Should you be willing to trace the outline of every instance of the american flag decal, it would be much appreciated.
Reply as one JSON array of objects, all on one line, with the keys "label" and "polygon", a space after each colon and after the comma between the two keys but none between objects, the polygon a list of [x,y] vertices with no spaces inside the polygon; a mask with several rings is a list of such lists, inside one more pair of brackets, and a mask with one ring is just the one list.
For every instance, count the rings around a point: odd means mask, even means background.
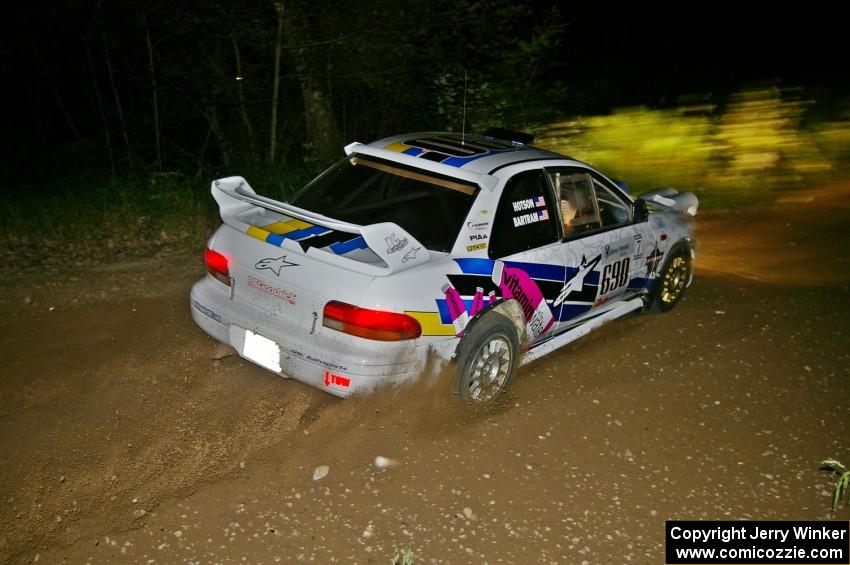
[{"label": "american flag decal", "polygon": [[538,217],[540,221],[548,220],[549,219],[548,212],[547,210],[542,210],[538,212]]},{"label": "american flag decal", "polygon": [[545,204],[546,205],[544,196],[539,196],[533,199],[535,207],[545,207]]}]

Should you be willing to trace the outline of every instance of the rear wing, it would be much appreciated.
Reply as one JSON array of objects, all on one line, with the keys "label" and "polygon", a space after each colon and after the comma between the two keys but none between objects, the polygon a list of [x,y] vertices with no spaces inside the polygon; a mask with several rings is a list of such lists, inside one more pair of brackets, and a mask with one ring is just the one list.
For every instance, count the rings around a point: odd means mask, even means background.
[{"label": "rear wing", "polygon": [[419,241],[395,223],[387,222],[364,226],[343,222],[256,194],[244,177],[234,176],[212,181],[211,193],[219,206],[222,221],[233,228],[273,245],[360,273],[373,276],[384,276],[409,269],[429,261],[430,253]]},{"label": "rear wing", "polygon": [[698,199],[695,194],[691,192],[679,193],[676,189],[670,188],[661,188],[642,194],[638,198],[652,204],[665,209],[678,211],[693,216],[697,214],[699,203]]}]

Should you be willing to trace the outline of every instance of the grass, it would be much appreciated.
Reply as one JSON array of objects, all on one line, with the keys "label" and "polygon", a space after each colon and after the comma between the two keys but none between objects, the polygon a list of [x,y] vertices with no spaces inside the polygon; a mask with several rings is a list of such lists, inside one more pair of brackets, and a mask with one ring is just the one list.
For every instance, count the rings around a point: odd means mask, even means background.
[{"label": "grass", "polygon": [[821,469],[838,476],[834,489],[832,505],[832,510],[834,513],[842,497],[847,494],[848,504],[850,504],[850,469],[848,469],[841,463],[834,459],[830,458],[821,462]]},{"label": "grass", "polygon": [[[162,249],[201,248],[219,221],[218,208],[210,193],[211,178],[199,180],[176,172],[150,175],[99,176],[90,174],[64,178],[41,186],[19,187],[0,201],[0,250],[5,266],[37,266],[54,262],[107,261],[111,259],[150,255]],[[297,168],[255,167],[242,173],[257,191],[284,200],[311,179],[321,167],[313,165]]]},{"label": "grass", "polygon": [[397,552],[391,561],[391,565],[413,565],[414,561],[414,554],[412,550],[408,549],[404,549]]}]

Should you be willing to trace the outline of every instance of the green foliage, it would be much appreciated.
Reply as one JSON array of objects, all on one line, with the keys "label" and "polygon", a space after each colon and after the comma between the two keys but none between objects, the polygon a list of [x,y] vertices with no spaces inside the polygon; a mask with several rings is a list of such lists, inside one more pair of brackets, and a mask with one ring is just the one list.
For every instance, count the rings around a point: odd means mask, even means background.
[{"label": "green foliage", "polygon": [[446,5],[445,21],[453,23],[436,36],[435,53],[458,52],[451,58],[441,57],[442,64],[434,69],[432,83],[434,102],[440,128],[460,132],[463,124],[464,88],[466,86],[466,131],[479,133],[490,127],[509,127],[526,130],[542,120],[551,119],[556,105],[550,103],[553,99],[564,100],[566,91],[561,82],[551,79],[557,76],[555,50],[560,44],[566,26],[557,8],[536,11],[527,5],[503,0],[464,0]]},{"label": "green foliage", "polygon": [[[203,178],[191,177],[175,172],[115,177],[100,175],[83,175],[28,190],[21,190],[0,201],[0,248],[9,249],[11,263],[32,266],[59,253],[67,260],[101,260],[119,257],[148,255],[159,250],[201,246],[219,221],[218,209],[210,194],[210,180],[233,173],[229,171],[216,171]],[[284,167],[259,163],[239,171],[258,192],[276,199],[287,199],[314,177],[327,163],[310,162],[298,166]]]},{"label": "green foliage", "polygon": [[830,458],[821,462],[821,469],[838,476],[834,489],[832,505],[832,511],[835,511],[842,497],[847,493],[848,504],[850,504],[850,471],[843,464],[836,460]]},{"label": "green foliage", "polygon": [[769,200],[779,192],[821,180],[847,166],[850,149],[850,121],[836,121],[804,126],[804,113],[811,102],[798,99],[796,91],[783,91],[774,88],[745,91],[737,94],[722,108],[706,105],[654,110],[643,107],[622,109],[607,115],[576,119],[552,124],[541,136],[538,144],[593,164],[628,182],[636,193],[666,185],[696,192],[704,202],[725,204]]},{"label": "green foliage", "polygon": [[413,565],[414,561],[414,554],[412,550],[408,549],[404,549],[397,552],[391,561],[391,565]]}]

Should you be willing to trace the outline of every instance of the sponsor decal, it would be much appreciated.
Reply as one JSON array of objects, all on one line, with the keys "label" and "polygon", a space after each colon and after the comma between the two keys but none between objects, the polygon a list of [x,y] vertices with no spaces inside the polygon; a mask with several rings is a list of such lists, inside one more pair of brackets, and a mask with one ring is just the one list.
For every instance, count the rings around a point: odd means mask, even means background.
[{"label": "sponsor decal", "polygon": [[561,305],[572,292],[581,292],[584,285],[584,280],[589,273],[598,265],[601,260],[601,254],[588,262],[583,255],[579,270],[568,280],[567,280],[556,298],[553,302],[554,307]]},{"label": "sponsor decal", "polygon": [[284,267],[299,266],[299,265],[286,260],[286,255],[276,258],[266,258],[259,260],[255,265],[256,270],[271,270],[276,276],[280,276],[280,272]]},{"label": "sponsor decal", "polygon": [[554,316],[536,282],[522,269],[507,266],[501,261],[495,261],[492,276],[492,282],[498,285],[503,297],[516,300],[523,310],[526,323],[526,328],[530,333],[533,340],[548,329],[554,323]]},{"label": "sponsor decal", "polygon": [[473,296],[473,300],[471,309],[470,314],[472,317],[476,316],[479,312],[483,310],[484,306],[484,299],[483,288],[479,286],[480,287],[476,287],[476,291]]},{"label": "sponsor decal", "polygon": [[396,235],[397,234],[393,233],[384,239],[387,245],[387,253],[392,254],[397,252],[401,250],[408,245],[408,238],[398,239]]},{"label": "sponsor decal", "polygon": [[538,211],[529,213],[519,216],[513,218],[513,223],[515,228],[530,224],[548,220],[549,218],[547,210]]},{"label": "sponsor decal", "polygon": [[222,319],[220,315],[215,312],[211,309],[201,304],[195,300],[192,300],[192,306],[200,312],[210,318],[222,324]]},{"label": "sponsor decal", "polygon": [[633,237],[635,245],[635,251],[633,257],[634,261],[640,259],[643,255],[642,248],[642,244],[643,234],[634,234]]},{"label": "sponsor decal", "polygon": [[489,221],[470,221],[466,223],[469,230],[473,230],[480,231],[489,229],[490,224]]},{"label": "sponsor decal", "polygon": [[329,386],[334,385],[343,387],[347,388],[350,386],[351,378],[340,375],[332,373],[329,371],[325,372],[324,382],[325,386]]},{"label": "sponsor decal", "polygon": [[655,275],[663,254],[656,246],[652,252],[647,256],[645,264],[646,266],[646,278],[650,278],[650,277]]},{"label": "sponsor decal", "polygon": [[304,353],[298,350],[290,349],[289,353],[294,356],[299,358],[324,367],[328,369],[340,371],[347,371],[347,367],[329,362]]},{"label": "sponsor decal", "polygon": [[606,244],[604,248],[605,256],[606,258],[617,255],[615,256],[621,257],[628,254],[631,246],[631,242],[619,242],[614,245]]},{"label": "sponsor decal", "polygon": [[487,234],[469,234],[469,237],[468,235],[470,241],[481,241],[489,239]]},{"label": "sponsor decal", "polygon": [[490,212],[488,209],[481,209],[483,210],[479,210],[478,214],[481,216],[489,216]]},{"label": "sponsor decal", "polygon": [[[521,268],[507,266],[504,262],[495,260],[488,284],[494,284],[505,299],[515,299],[522,309],[527,331],[533,340],[548,329],[554,323],[554,315],[548,305],[538,284]],[[476,286],[470,305],[466,304],[458,290],[449,283],[442,285],[441,290],[445,298],[447,310],[456,335],[460,337],[471,319],[487,307],[497,303],[496,291],[490,291],[485,303],[483,286]]]},{"label": "sponsor decal", "polygon": [[421,247],[417,247],[409,249],[402,258],[401,263],[407,263],[408,261],[415,260],[417,254]]},{"label": "sponsor decal", "polygon": [[542,196],[537,196],[537,197],[520,200],[512,202],[513,211],[516,213],[521,211],[528,210],[536,208],[545,207],[545,198]]},{"label": "sponsor decal", "polygon": [[589,260],[581,254],[581,265],[570,267],[538,263],[504,262],[472,257],[454,259],[463,271],[459,274],[447,274],[448,283],[442,286],[440,298],[436,298],[437,312],[433,313],[433,318],[424,318],[428,323],[423,326],[423,335],[462,335],[471,318],[504,300],[516,300],[523,310],[527,336],[531,339],[543,338],[557,320],[565,321],[587,312],[598,297],[603,257],[601,253]]},{"label": "sponsor decal", "polygon": [[461,336],[465,328],[469,321],[469,316],[464,302],[459,292],[449,283],[445,283],[441,289],[444,295],[453,327],[455,331],[455,336]]},{"label": "sponsor decal", "polygon": [[249,276],[247,280],[247,284],[263,292],[271,295],[283,301],[293,305],[296,303],[297,294],[270,285],[253,276]]},{"label": "sponsor decal", "polygon": [[470,245],[466,247],[466,251],[469,252],[485,249],[486,249],[488,244],[485,242],[486,243],[481,243]]}]

